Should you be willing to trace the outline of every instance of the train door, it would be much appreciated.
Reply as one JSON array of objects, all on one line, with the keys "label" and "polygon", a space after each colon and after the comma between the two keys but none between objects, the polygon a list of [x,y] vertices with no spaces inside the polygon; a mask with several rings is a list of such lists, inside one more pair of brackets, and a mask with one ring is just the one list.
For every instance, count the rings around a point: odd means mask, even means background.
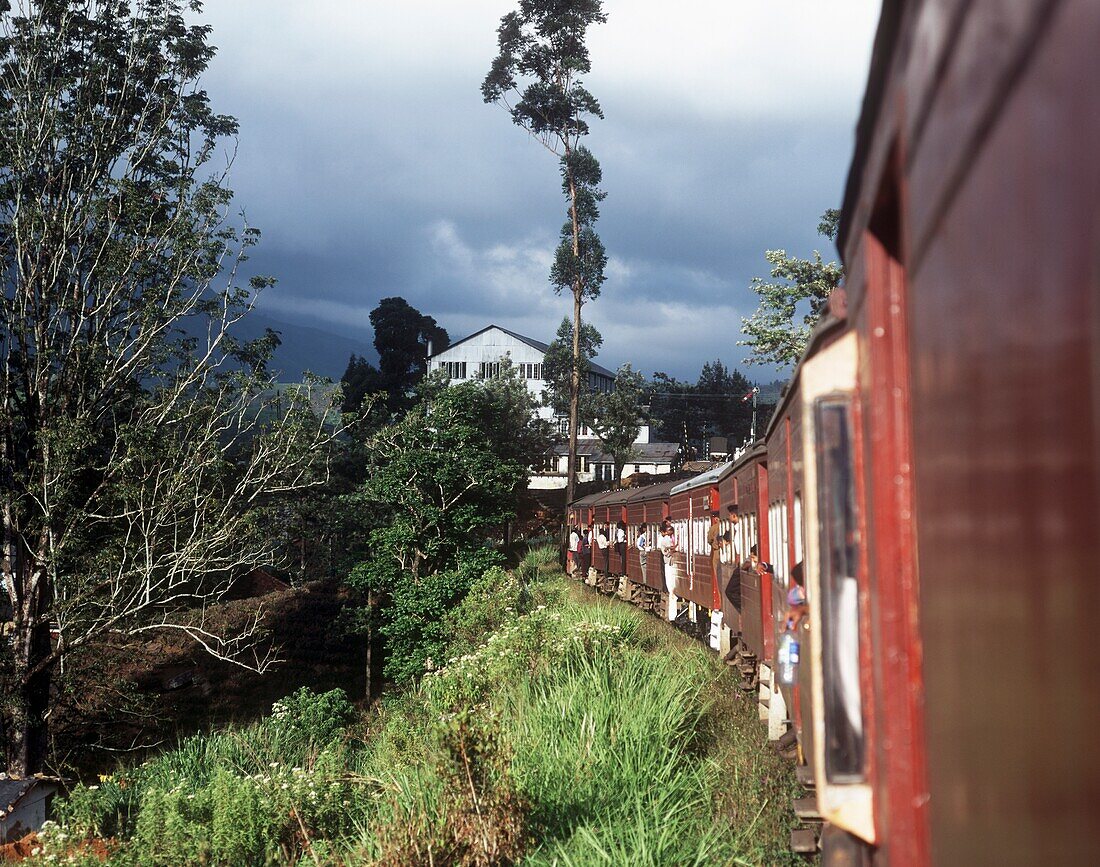
[{"label": "train door", "polygon": [[802,506],[809,532],[804,540],[804,572],[810,609],[810,680],[813,694],[812,745],[819,811],[828,822],[873,845],[876,839],[874,807],[871,694],[866,562],[864,541],[865,511],[861,481],[862,456],[857,375],[857,336],[851,331],[804,362],[801,374],[805,500]]},{"label": "train door", "polygon": [[[757,487],[758,557],[760,562],[770,562],[774,536],[771,524],[769,506],[769,484],[768,465],[763,461],[757,468]],[[764,660],[774,660],[774,631],[772,627],[772,582],[760,575],[759,589],[761,642]]]}]

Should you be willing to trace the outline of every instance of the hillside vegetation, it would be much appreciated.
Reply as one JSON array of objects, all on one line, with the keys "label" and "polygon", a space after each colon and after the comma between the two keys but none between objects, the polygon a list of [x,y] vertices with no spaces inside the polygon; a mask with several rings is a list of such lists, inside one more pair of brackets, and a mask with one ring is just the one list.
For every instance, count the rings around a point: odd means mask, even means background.
[{"label": "hillside vegetation", "polygon": [[169,753],[75,789],[57,808],[58,820],[42,832],[36,863],[143,865],[215,864],[540,865],[690,865],[786,863],[793,774],[765,744],[752,703],[736,696],[732,680],[713,654],[626,605],[598,599],[549,570],[550,555],[534,552],[512,574],[490,568],[450,618],[451,648],[417,684],[362,716],[338,689],[319,695],[303,689],[276,703],[270,716],[250,726],[190,737]]}]

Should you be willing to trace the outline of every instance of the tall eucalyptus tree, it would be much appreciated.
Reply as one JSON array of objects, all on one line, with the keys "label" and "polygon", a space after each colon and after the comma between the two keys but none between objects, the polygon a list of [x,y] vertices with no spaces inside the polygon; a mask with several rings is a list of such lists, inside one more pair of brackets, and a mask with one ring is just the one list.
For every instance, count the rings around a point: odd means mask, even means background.
[{"label": "tall eucalyptus tree", "polygon": [[550,282],[558,293],[569,290],[573,301],[573,365],[570,390],[567,501],[574,499],[581,368],[582,305],[598,296],[605,278],[606,252],[594,228],[605,193],[598,188],[603,176],[597,159],[580,141],[590,131],[586,117],[604,117],[597,99],[584,87],[581,77],[592,70],[585,40],[589,26],[606,22],[601,0],[520,0],[518,9],[504,16],[498,29],[499,52],[481,87],[485,102],[503,105],[513,120],[558,158],[568,214],[550,272]]}]

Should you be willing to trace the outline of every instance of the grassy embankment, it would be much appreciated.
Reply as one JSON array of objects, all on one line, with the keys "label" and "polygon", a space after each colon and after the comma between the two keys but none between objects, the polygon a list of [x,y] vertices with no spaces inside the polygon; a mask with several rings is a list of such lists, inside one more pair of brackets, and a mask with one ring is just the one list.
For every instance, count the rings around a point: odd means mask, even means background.
[{"label": "grassy embankment", "polygon": [[[534,554],[511,576],[493,569],[452,617],[453,656],[412,690],[391,697],[363,718],[337,691],[319,696],[303,691],[277,704],[271,716],[252,726],[189,738],[171,752],[103,779],[98,787],[78,787],[57,810],[61,823],[44,834],[41,859],[50,863],[99,863],[106,840],[110,863],[122,865],[245,864],[288,863],[416,865],[687,865],[795,863],[787,848],[793,773],[766,745],[752,702],[738,697],[732,678],[712,653],[624,604],[597,599],[541,567]],[[82,841],[94,839],[97,856]]]}]

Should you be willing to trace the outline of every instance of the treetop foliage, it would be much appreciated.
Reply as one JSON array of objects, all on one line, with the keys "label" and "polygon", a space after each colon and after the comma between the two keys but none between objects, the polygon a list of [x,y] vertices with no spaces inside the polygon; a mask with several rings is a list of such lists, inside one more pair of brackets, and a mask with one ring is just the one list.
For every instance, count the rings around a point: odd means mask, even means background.
[{"label": "treetop foliage", "polygon": [[449,347],[450,341],[447,331],[438,325],[433,317],[423,314],[400,297],[383,298],[369,315],[375,333],[373,342],[379,357],[378,368],[360,356],[352,355],[341,382],[344,396],[344,412],[356,412],[361,406],[365,395],[383,391],[386,396],[385,409],[392,413],[402,411],[410,405],[412,391],[426,373],[428,346],[436,353]]},{"label": "treetop foliage", "polygon": [[503,103],[515,124],[525,129],[557,153],[564,153],[589,131],[584,114],[604,118],[598,102],[578,77],[591,71],[591,62],[585,39],[588,27],[608,20],[600,0],[520,0],[519,9],[503,16],[498,31],[498,53],[481,87],[485,103]]},{"label": "treetop foliage", "polygon": [[709,436],[727,436],[737,444],[748,435],[751,423],[751,403],[741,400],[754,386],[741,372],[727,368],[720,360],[704,363],[696,382],[681,381],[662,372],[655,372],[645,389],[645,397],[654,426],[654,435],[661,441],[681,442],[686,435],[688,441],[700,441]]},{"label": "treetop foliage", "polygon": [[[742,320],[742,332],[746,338],[737,343],[751,349],[747,362],[785,367],[796,363],[803,353],[811,331],[824,310],[831,291],[838,286],[843,278],[843,267],[834,262],[825,262],[815,249],[810,260],[787,255],[785,250],[768,250],[764,256],[771,265],[771,281],[754,276],[751,287],[761,299],[757,312]],[[833,208],[823,214],[817,232],[831,240],[835,239],[840,213]]]},{"label": "treetop foliage", "polygon": [[594,394],[591,423],[604,452],[612,456],[615,464],[615,479],[620,479],[624,465],[637,453],[634,446],[643,424],[648,421],[644,406],[645,380],[641,372],[633,370],[628,362],[618,368],[612,392]]}]

